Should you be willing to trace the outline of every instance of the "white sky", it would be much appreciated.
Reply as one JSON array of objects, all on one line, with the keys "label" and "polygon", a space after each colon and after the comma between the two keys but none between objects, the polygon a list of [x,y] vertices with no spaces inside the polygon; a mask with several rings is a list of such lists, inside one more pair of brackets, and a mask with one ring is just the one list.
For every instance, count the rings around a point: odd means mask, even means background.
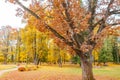
[{"label": "white sky", "polygon": [[9,25],[14,28],[20,28],[21,27],[22,28],[26,25],[21,22],[22,18],[14,16],[16,15],[16,12],[17,6],[8,2],[6,3],[5,4],[5,0],[0,0],[0,27],[3,26]]},{"label": "white sky", "polygon": [[[5,0],[0,0],[0,29],[2,25],[3,26],[9,25],[14,28],[23,28],[25,25],[25,23],[22,23],[21,19],[22,21],[22,16],[21,18],[16,16],[16,12],[17,14],[16,9],[20,6],[12,4],[8,2],[5,2]],[[31,0],[29,0],[26,2],[22,1],[24,0],[19,0],[23,3],[24,3],[25,6],[29,6],[29,5],[31,2]],[[41,0],[42,2],[46,2],[48,0]]]}]

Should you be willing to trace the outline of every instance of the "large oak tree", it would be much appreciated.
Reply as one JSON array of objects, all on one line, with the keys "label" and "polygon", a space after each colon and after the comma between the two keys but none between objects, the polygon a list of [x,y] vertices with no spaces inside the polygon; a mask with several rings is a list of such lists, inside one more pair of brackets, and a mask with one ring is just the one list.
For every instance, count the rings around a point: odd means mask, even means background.
[{"label": "large oak tree", "polygon": [[[48,3],[44,5],[44,4],[36,0],[31,0],[33,1],[29,8],[25,7],[19,0],[8,0],[11,2],[19,5],[23,9],[29,13],[37,19],[35,20],[37,23],[36,25],[37,29],[42,30],[47,29],[52,32],[55,36],[53,36],[58,44],[59,42],[66,44],[70,50],[72,49],[80,58],[81,59],[82,75],[82,79],[85,80],[94,80],[92,69],[92,51],[95,47],[100,45],[102,41],[102,39],[108,34],[110,34],[119,35],[117,34],[119,27],[116,27],[114,30],[113,26],[111,29],[111,26],[116,25],[118,25],[120,22],[119,18],[115,18],[119,16],[120,10],[119,5],[120,7],[120,0],[77,0],[49,0],[46,2]],[[94,31],[94,30],[97,26],[98,28],[96,32],[95,34]],[[25,12],[24,14],[28,17],[30,16]],[[19,9],[18,11],[20,12],[23,11]]]}]

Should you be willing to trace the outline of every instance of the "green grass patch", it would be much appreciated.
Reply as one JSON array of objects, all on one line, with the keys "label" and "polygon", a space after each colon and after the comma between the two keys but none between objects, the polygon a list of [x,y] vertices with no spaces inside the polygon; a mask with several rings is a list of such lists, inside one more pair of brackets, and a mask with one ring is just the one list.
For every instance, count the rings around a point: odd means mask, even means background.
[{"label": "green grass patch", "polygon": [[97,68],[93,69],[94,74],[96,75],[109,76],[114,77],[120,79],[120,65],[116,66],[107,66],[99,68]]},{"label": "green grass patch", "polygon": [[[71,75],[81,75],[82,71],[80,67],[62,67],[62,68],[55,66],[40,66],[40,68],[38,70],[42,72],[53,72],[66,74]],[[112,77],[117,78],[120,80],[120,65],[116,65],[118,66],[105,66],[98,68],[93,68],[93,71],[94,75],[101,76],[108,76]]]}]

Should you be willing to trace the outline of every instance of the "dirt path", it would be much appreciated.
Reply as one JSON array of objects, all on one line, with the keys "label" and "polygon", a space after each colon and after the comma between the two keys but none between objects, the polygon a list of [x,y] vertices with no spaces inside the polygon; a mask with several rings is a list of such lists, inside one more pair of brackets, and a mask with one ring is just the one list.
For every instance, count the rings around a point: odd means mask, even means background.
[{"label": "dirt path", "polygon": [[4,73],[13,71],[17,70],[17,67],[15,68],[3,70],[0,70],[0,75],[1,77]]}]

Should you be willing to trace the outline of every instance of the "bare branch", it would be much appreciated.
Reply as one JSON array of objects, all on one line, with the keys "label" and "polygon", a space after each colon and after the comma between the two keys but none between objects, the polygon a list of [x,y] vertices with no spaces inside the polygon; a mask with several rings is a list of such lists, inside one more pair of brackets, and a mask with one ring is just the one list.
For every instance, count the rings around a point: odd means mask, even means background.
[{"label": "bare branch", "polygon": [[74,29],[73,24],[70,17],[70,13],[69,15],[67,4],[69,5],[69,4],[68,0],[67,2],[63,2],[62,5],[63,6],[65,10],[66,20],[68,22],[71,29]]},{"label": "bare branch", "polygon": [[100,28],[98,29],[97,33],[101,32],[106,26],[105,23],[105,21],[106,20],[102,19],[100,24]]},{"label": "bare branch", "polygon": [[110,15],[110,6],[113,4],[114,0],[110,0],[110,4],[109,2],[106,13],[104,19],[106,20]]},{"label": "bare branch", "polygon": [[89,26],[90,30],[91,32],[93,30],[95,26],[93,26],[94,22],[95,14],[96,9],[98,0],[89,0],[89,10],[91,13],[91,18],[90,18],[88,23],[91,25],[89,25],[90,27]]},{"label": "bare branch", "polygon": [[120,22],[117,23],[107,24],[111,26],[120,25]]},{"label": "bare branch", "polygon": [[94,27],[101,23],[103,20],[103,18],[101,19],[93,25]]},{"label": "bare branch", "polygon": [[110,6],[113,4],[114,0],[110,0],[110,4],[109,2],[106,13],[104,17],[101,21],[99,30],[96,32],[98,33],[102,31],[106,26],[105,22],[110,15]]},{"label": "bare branch", "polygon": [[120,10],[112,10],[114,11],[110,11],[110,15],[115,14],[120,14]]},{"label": "bare branch", "polygon": [[110,6],[113,4],[114,0],[110,0],[110,4],[109,2],[107,9],[109,13],[110,10]]},{"label": "bare branch", "polygon": [[20,2],[18,1],[20,0],[15,0],[17,4],[23,8],[25,10],[38,19],[40,19],[40,17],[35,13],[26,7]]}]

